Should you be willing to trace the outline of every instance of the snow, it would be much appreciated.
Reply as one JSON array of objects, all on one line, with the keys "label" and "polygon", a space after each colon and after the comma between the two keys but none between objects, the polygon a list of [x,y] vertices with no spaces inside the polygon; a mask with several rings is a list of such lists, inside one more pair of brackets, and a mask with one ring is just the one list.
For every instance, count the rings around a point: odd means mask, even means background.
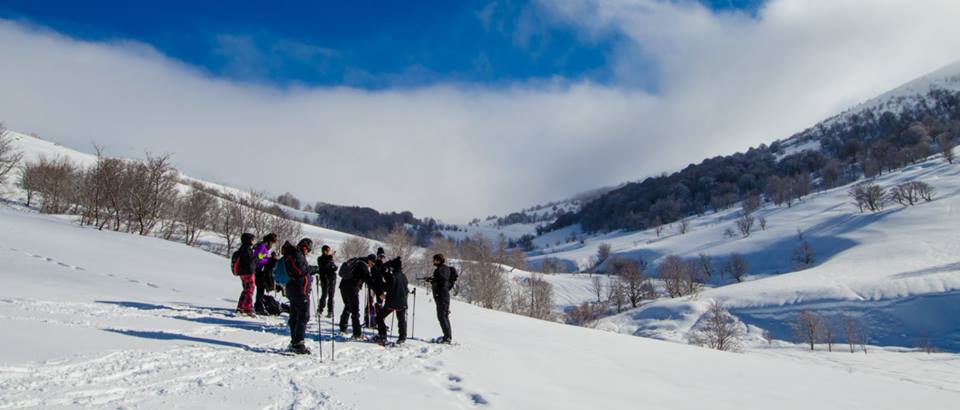
[{"label": "snow", "polygon": [[[710,286],[696,298],[661,300],[601,321],[598,328],[683,342],[711,300],[721,300],[744,322],[773,331],[775,338],[792,340],[791,332],[785,323],[802,309],[833,315],[844,313],[855,315],[870,324],[870,343],[913,348],[919,335],[928,334],[940,349],[960,351],[960,315],[955,314],[960,298],[960,242],[956,214],[960,208],[960,166],[948,164],[938,156],[875,179],[884,188],[906,181],[926,181],[938,191],[933,201],[906,208],[893,203],[880,213],[861,213],[849,202],[846,186],[814,194],[788,208],[768,205],[755,212],[768,220],[768,230],[758,230],[747,238],[725,238],[723,230],[734,227],[735,209],[690,220],[691,231],[682,236],[671,225],[659,239],[653,231],[615,233],[586,239],[585,243],[558,252],[536,256],[531,265],[547,257],[558,258],[572,264],[581,264],[596,252],[600,243],[609,243],[615,256],[630,258],[642,257],[654,267],[668,254],[692,258],[704,253],[723,263],[734,252],[747,259],[751,272],[744,283],[732,284],[732,279],[715,276]],[[798,229],[817,253],[814,267],[798,271],[790,256],[800,242]]]},{"label": "snow", "polygon": [[[455,337],[461,344],[452,346],[428,344],[421,340],[438,334],[431,300],[421,289],[417,307],[416,338],[405,347],[386,350],[370,343],[338,343],[335,362],[329,356],[330,322],[322,320],[325,356],[294,357],[276,354],[289,340],[281,318],[237,318],[230,315],[241,286],[227,273],[226,260],[194,248],[158,239],[79,227],[68,218],[48,216],[1,207],[0,228],[18,235],[0,237],[0,326],[6,329],[0,352],[0,408],[53,407],[142,407],[371,408],[383,406],[407,408],[634,408],[639,401],[652,408],[701,408],[707,403],[716,408],[772,407],[781,408],[951,408],[960,395],[955,383],[924,380],[931,375],[949,376],[957,361],[938,362],[935,371],[899,366],[911,379],[907,381],[871,370],[851,371],[828,365],[801,363],[795,358],[723,353],[682,345],[529,319],[455,302],[452,309]],[[311,341],[318,335],[314,322],[307,333]],[[899,363],[904,359],[890,353],[884,360]]]}]

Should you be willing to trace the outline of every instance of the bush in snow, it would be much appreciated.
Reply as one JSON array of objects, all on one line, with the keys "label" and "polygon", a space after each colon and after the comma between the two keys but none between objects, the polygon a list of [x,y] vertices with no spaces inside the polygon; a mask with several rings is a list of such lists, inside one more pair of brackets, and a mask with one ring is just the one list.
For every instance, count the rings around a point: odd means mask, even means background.
[{"label": "bush in snow", "polygon": [[585,302],[573,307],[568,310],[565,315],[565,321],[566,323],[578,326],[583,326],[600,318],[603,314],[605,310],[604,304]]},{"label": "bush in snow", "polygon": [[738,253],[735,253],[730,255],[728,260],[721,269],[723,273],[735,279],[739,284],[748,271],[748,267],[746,259]]},{"label": "bush in snow", "polygon": [[810,311],[804,310],[799,313],[792,324],[793,331],[798,341],[809,344],[811,350],[815,350],[815,344],[822,339],[824,330],[824,321],[823,317]]},{"label": "bush in snow", "polygon": [[741,212],[738,217],[736,221],[736,225],[739,231],[743,237],[747,237],[751,234],[755,219],[751,213]]},{"label": "bush in snow", "polygon": [[848,191],[848,196],[853,199],[854,203],[862,213],[866,210],[875,212],[883,209],[884,204],[886,200],[886,194],[884,189],[878,185],[866,182],[862,182],[851,187]]},{"label": "bush in snow", "polygon": [[660,277],[664,282],[666,290],[670,297],[680,297],[697,293],[702,289],[704,280],[697,261],[687,261],[680,257],[675,255],[668,255],[660,265],[658,269]]},{"label": "bush in snow", "polygon": [[694,327],[692,332],[688,339],[688,343],[723,351],[739,351],[741,347],[741,340],[745,332],[743,326],[725,307],[722,302],[712,301],[707,310]]},{"label": "bush in snow", "polygon": [[800,244],[794,250],[792,256],[793,260],[800,269],[804,269],[811,266],[815,261],[815,251],[806,240],[802,240]]},{"label": "bush in snow", "polygon": [[937,144],[940,152],[948,163],[952,164],[955,158],[953,151],[955,145],[951,139],[948,133],[943,133],[938,136],[937,140]]},{"label": "bush in snow", "polygon": [[860,347],[864,353],[867,353],[866,346],[866,335],[863,326],[859,320],[852,316],[843,315],[841,318],[843,329],[843,336],[849,347],[851,353],[855,352],[856,347]]},{"label": "bush in snow", "polygon": [[0,125],[0,185],[4,182],[6,178],[13,170],[17,168],[22,158],[22,153],[15,149],[13,143],[2,123]]},{"label": "bush in snow", "polygon": [[900,184],[891,189],[889,196],[890,200],[898,203],[906,207],[914,205],[922,200],[928,202],[932,200],[935,193],[935,189],[927,183],[920,181],[913,181]]},{"label": "bush in snow", "polygon": [[519,280],[519,286],[514,286],[510,294],[510,312],[544,320],[550,320],[554,317],[553,306],[554,306],[552,285],[544,280],[543,274],[535,273],[529,277]]},{"label": "bush in snow", "polygon": [[621,287],[627,301],[632,307],[636,308],[642,300],[655,298],[656,296],[652,285],[644,273],[647,267],[647,263],[642,259],[637,261],[628,259],[616,258],[612,261],[613,269],[613,273],[617,276],[618,282]]}]

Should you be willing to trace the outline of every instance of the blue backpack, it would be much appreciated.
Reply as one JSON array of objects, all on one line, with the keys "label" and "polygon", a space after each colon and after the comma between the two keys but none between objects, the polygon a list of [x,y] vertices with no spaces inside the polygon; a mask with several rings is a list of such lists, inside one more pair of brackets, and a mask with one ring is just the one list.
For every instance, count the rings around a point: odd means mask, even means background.
[{"label": "blue backpack", "polygon": [[286,269],[286,256],[277,261],[273,274],[275,283],[279,286],[286,286],[290,279]]}]

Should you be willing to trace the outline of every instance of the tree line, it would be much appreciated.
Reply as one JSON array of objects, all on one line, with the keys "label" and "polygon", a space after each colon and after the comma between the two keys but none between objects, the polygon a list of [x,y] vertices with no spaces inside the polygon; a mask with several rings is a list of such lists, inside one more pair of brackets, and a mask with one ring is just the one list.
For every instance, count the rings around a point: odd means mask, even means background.
[{"label": "tree line", "polygon": [[789,206],[815,189],[828,189],[854,181],[862,177],[870,178],[917,162],[936,152],[941,153],[947,161],[954,162],[953,150],[960,127],[960,92],[933,89],[917,104],[908,104],[898,113],[873,109],[831,119],[791,137],[791,144],[819,143],[820,149],[789,153],[783,141],[752,148],[743,153],[706,159],[669,175],[665,174],[626,184],[586,203],[579,212],[562,215],[544,231],[555,230],[578,222],[589,232],[617,230],[640,230],[677,221],[690,215],[722,210],[748,198],[761,196],[779,206]]},{"label": "tree line", "polygon": [[144,161],[129,160],[106,157],[98,146],[96,161],[92,166],[82,166],[64,157],[49,158],[43,157],[20,165],[17,183],[26,195],[26,205],[36,207],[43,213],[77,215],[81,225],[179,241],[191,246],[199,246],[201,237],[206,231],[223,239],[223,246],[214,246],[209,249],[224,255],[239,244],[239,235],[248,231],[259,237],[271,232],[276,233],[281,240],[294,240],[302,236],[302,227],[299,223],[286,218],[282,211],[262,193],[252,192],[245,195],[226,193],[195,182],[186,182],[172,165],[170,154],[158,155],[147,154]]}]

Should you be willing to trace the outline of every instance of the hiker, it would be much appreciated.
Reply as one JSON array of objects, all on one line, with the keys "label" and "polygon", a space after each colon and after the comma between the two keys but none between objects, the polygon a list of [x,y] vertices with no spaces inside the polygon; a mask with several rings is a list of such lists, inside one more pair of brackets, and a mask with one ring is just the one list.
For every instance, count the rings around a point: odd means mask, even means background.
[{"label": "hiker", "polygon": [[[273,276],[273,271],[275,267],[277,256],[276,252],[271,251],[277,241],[277,237],[275,233],[270,233],[254,246],[254,253],[256,260],[256,270],[255,275],[256,295],[254,305],[255,312],[259,315],[279,314],[279,312],[275,313],[269,312],[265,305],[265,298],[270,296],[264,295],[267,290],[273,291],[276,286]],[[277,300],[266,303],[272,305]]]},{"label": "hiker", "polygon": [[322,316],[325,306],[327,310],[327,317],[332,319],[333,313],[333,309],[336,278],[336,274],[338,267],[334,261],[334,257],[336,252],[327,245],[323,245],[321,249],[322,255],[317,259],[318,267],[318,279],[322,293],[318,302],[317,313],[318,316]]},{"label": "hiker", "polygon": [[312,250],[313,244],[311,239],[303,238],[295,247],[288,242],[284,244],[281,250],[286,271],[289,277],[289,281],[286,286],[286,294],[289,299],[290,309],[288,325],[290,329],[291,339],[290,349],[297,354],[311,354],[304,343],[306,327],[310,317],[310,309],[311,275],[317,271],[316,267],[308,265],[306,257]]},{"label": "hiker", "polygon": [[386,260],[384,248],[379,247],[376,254],[376,260],[374,265],[371,270],[371,274],[367,283],[368,291],[366,297],[366,303],[364,311],[364,327],[371,328],[375,328],[377,321],[377,317],[382,309],[384,292],[383,288],[384,284],[384,278],[386,269],[385,264]]},{"label": "hiker", "polygon": [[238,302],[236,313],[252,317],[256,317],[253,307],[253,299],[255,287],[255,280],[254,276],[256,268],[256,264],[252,247],[254,239],[254,235],[250,233],[243,233],[241,236],[241,247],[233,254],[233,273],[241,279],[243,289]]},{"label": "hiker", "polygon": [[450,292],[457,278],[457,272],[453,267],[447,266],[445,257],[441,254],[437,254],[433,256],[433,265],[436,267],[432,276],[426,279],[431,283],[433,296],[435,301],[438,320],[443,333],[443,337],[439,339],[439,343],[446,343],[448,344],[452,342],[452,332],[449,319],[450,307]]},{"label": "hiker", "polygon": [[342,265],[340,269],[340,275],[341,279],[339,287],[344,305],[344,309],[341,315],[339,325],[341,333],[346,333],[348,319],[350,319],[352,328],[352,338],[357,339],[362,339],[362,329],[360,325],[359,314],[359,300],[358,293],[361,289],[365,281],[369,280],[370,274],[370,270],[374,265],[376,258],[373,254],[363,258],[354,258],[349,260]]},{"label": "hiker", "polygon": [[408,280],[403,272],[402,261],[399,256],[385,264],[384,281],[384,290],[386,294],[386,298],[381,313],[377,318],[378,332],[379,336],[378,341],[381,345],[385,345],[387,341],[387,334],[386,317],[392,313],[396,314],[398,329],[398,335],[397,344],[403,344],[406,339],[407,321],[406,323],[407,298],[409,293]]}]

